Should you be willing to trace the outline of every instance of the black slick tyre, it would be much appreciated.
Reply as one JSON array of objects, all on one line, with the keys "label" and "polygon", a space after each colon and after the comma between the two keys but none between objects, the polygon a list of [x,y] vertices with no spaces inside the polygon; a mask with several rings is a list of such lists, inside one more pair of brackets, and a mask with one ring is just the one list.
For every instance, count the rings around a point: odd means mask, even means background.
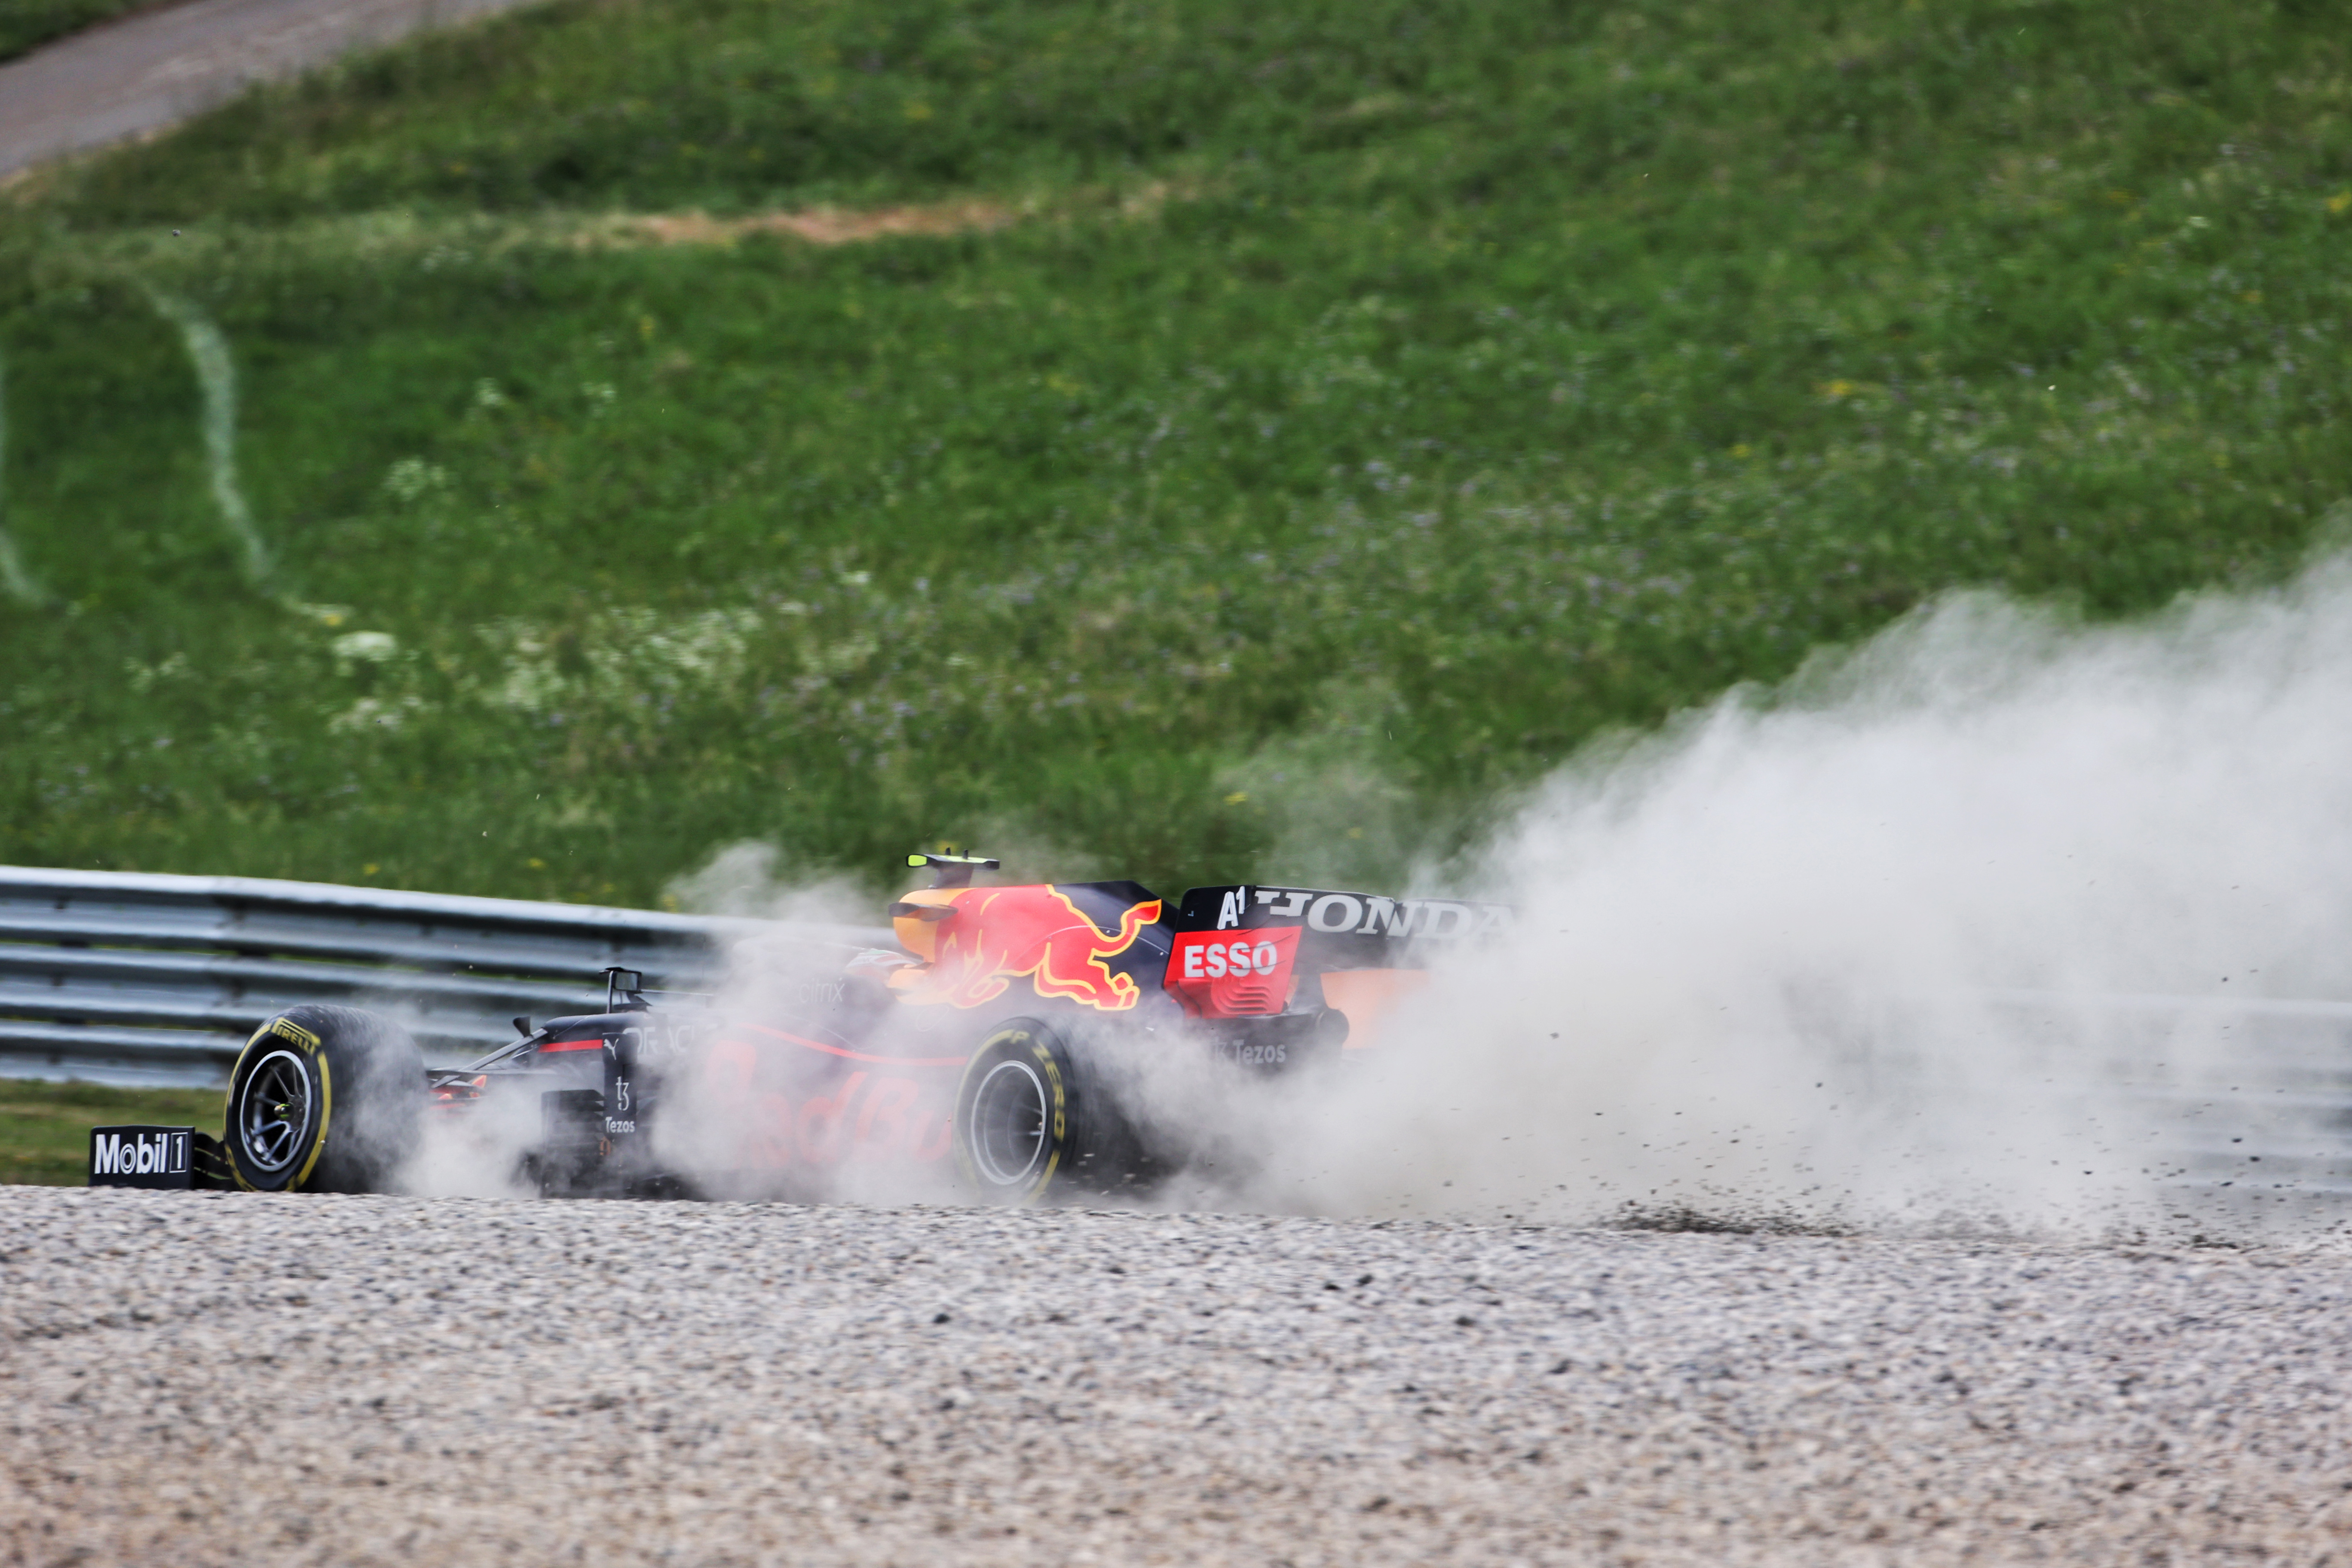
[{"label": "black slick tyre", "polygon": [[985,1037],[967,1062],[959,1089],[954,1121],[954,1147],[960,1173],[968,1188],[988,1203],[1013,1205],[1035,1205],[1067,1196],[1137,1190],[1148,1175],[1138,1141],[1114,1097],[1097,1055],[1075,1044],[1067,1032],[1043,1019],[1027,1017],[1006,1020]]},{"label": "black slick tyre", "polygon": [[285,1010],[266,1020],[238,1055],[227,1096],[223,1140],[236,1185],[253,1191],[383,1192],[389,1188],[417,1143],[425,1081],[421,1053],[406,1031],[386,1018],[359,1009],[308,1004]]}]

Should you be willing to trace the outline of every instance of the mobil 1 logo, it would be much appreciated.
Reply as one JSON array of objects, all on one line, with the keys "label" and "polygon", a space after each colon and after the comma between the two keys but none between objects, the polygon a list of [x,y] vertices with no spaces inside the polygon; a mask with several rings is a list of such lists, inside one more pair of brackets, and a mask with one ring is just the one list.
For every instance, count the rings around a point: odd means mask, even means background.
[{"label": "mobil 1 logo", "polygon": [[186,1189],[192,1187],[194,1129],[152,1126],[121,1126],[92,1129],[89,1173],[89,1185],[160,1189]]}]

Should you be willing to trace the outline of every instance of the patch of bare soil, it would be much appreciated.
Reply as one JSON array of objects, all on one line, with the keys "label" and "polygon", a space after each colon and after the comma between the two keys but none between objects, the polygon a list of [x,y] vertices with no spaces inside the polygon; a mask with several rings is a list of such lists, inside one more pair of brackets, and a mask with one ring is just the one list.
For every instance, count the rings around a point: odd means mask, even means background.
[{"label": "patch of bare soil", "polygon": [[698,212],[623,215],[594,223],[579,235],[579,243],[598,247],[635,245],[728,245],[755,234],[786,235],[816,245],[832,246],[907,236],[940,237],[991,232],[1008,226],[1021,215],[1003,203],[969,198],[929,204],[910,204],[861,211],[828,206],[719,218]]},{"label": "patch of bare soil", "polygon": [[[669,246],[730,245],[755,234],[783,235],[824,247],[901,237],[940,237],[994,232],[1028,218],[1049,215],[1047,206],[1034,200],[1018,205],[986,198],[968,197],[925,204],[905,204],[863,210],[824,206],[720,218],[696,210],[669,214],[626,214],[590,220],[576,232],[575,244],[598,248],[648,245]],[[1171,181],[1154,181],[1112,196],[1097,192],[1097,200],[1123,217],[1137,218],[1154,213],[1172,199],[1183,199],[1197,194],[1192,186]],[[1068,204],[1056,204],[1051,212],[1061,216]]]}]

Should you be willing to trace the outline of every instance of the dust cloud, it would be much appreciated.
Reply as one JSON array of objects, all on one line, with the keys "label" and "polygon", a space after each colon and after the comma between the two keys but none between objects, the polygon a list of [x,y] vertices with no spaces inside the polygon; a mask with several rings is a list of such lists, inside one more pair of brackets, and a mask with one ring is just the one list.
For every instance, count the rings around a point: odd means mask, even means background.
[{"label": "dust cloud", "polygon": [[731,944],[724,982],[710,1001],[709,1017],[728,1021],[705,1046],[670,1067],[653,1149],[664,1167],[683,1173],[711,1196],[813,1202],[956,1203],[947,1110],[919,1102],[900,1059],[958,1061],[976,1044],[964,1020],[936,1009],[875,1007],[890,964],[906,962],[885,922],[884,899],[849,878],[793,876],[772,846],[749,841],[721,849],[702,869],[672,884],[671,896],[692,911],[762,922],[762,929]]},{"label": "dust cloud", "polygon": [[[1388,891],[1473,897],[1517,906],[1515,933],[1444,965],[1381,1028],[1382,1043],[1317,1072],[1245,1084],[1180,1049],[1140,1069],[1138,1108],[1196,1156],[1150,1202],[1363,1216],[1469,1215],[1642,1225],[2106,1234],[2335,1223],[2326,1191],[2352,1194],[2352,1158],[2324,1102],[2351,1079],[2352,804],[2352,560],[2330,557],[2279,589],[2193,596],[2150,618],[2108,626],[1979,592],[1945,597],[1856,649],[1822,654],[1781,688],[1739,689],[1650,735],[1600,743],[1528,792],[1480,853]],[[875,922],[874,895],[845,882],[797,888],[759,846],[731,849],[678,889],[699,910],[842,925]],[[723,1005],[741,1017],[796,1009],[849,948],[745,948]],[[835,1176],[805,1197],[954,1199],[872,1171]],[[706,1108],[717,1126],[761,1114],[733,1090]],[[1345,840],[1350,821],[1297,818],[1297,832]],[[1276,857],[1259,874],[1297,879]]]},{"label": "dust cloud", "polygon": [[2352,950],[2352,563],[2333,558],[2278,591],[2193,597],[2147,621],[2102,626],[1978,592],[1921,609],[1856,651],[1822,656],[1780,690],[1740,690],[1651,736],[1570,763],[1530,795],[1454,890],[1519,906],[1512,938],[1442,971],[1360,1064],[1259,1111],[1265,1162],[1234,1194],[1267,1206],[1353,1215],[1463,1213],[1800,1226],[1958,1225],[2066,1231],[2194,1227],[2291,1210],[2352,1172],[2312,1094],[2351,1079]]}]

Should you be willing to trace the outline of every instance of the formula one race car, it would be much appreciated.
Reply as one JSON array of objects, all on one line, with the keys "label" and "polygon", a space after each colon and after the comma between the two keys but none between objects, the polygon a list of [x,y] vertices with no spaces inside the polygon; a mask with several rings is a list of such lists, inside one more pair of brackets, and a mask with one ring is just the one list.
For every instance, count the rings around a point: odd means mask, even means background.
[{"label": "formula one race car", "polygon": [[462,1069],[426,1070],[409,1035],[387,1017],[314,1004],[278,1012],[254,1034],[233,1068],[222,1139],[176,1128],[104,1128],[93,1132],[93,1184],[349,1191],[446,1186],[419,1162],[482,1163],[549,1195],[815,1196],[955,1190],[987,1202],[1021,1204],[1141,1189],[1183,1167],[1198,1145],[1164,1105],[1184,1085],[1233,1093],[1340,1059],[1369,1044],[1391,1004],[1423,979],[1431,957],[1507,926],[1507,907],[1280,887],[1227,886],[1192,889],[1172,910],[1142,886],[1126,881],[973,887],[972,876],[996,860],[915,854],[932,883],[888,906],[900,952],[796,943],[738,953],[738,981],[726,1001],[646,990],[637,973],[608,969],[603,1012],[517,1025],[523,1037]]}]

